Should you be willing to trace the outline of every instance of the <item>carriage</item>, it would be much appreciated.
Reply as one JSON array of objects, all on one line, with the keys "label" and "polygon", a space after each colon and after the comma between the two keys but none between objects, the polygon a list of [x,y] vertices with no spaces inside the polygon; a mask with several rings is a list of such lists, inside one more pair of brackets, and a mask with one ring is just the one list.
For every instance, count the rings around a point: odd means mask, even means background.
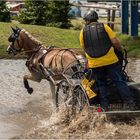
[{"label": "carriage", "polygon": [[[82,110],[84,106],[97,107],[96,111],[102,110],[100,106],[100,102],[98,98],[99,91],[97,86],[97,96],[92,101],[88,98],[87,94],[81,84],[81,80],[85,77],[86,69],[86,58],[69,49],[65,49],[49,47],[47,48],[26,31],[17,27],[16,28],[12,28],[13,32],[8,39],[11,44],[8,46],[7,51],[8,53],[12,53],[15,55],[18,53],[24,52],[27,56],[26,66],[27,66],[30,72],[30,75],[25,75],[23,78],[25,87],[30,94],[34,91],[29,85],[27,79],[39,82],[43,79],[47,79],[49,81],[52,93],[55,106],[59,108],[64,104],[70,105],[76,108],[76,110]],[[126,112],[127,106],[128,105],[124,105],[118,93],[117,89],[110,79],[108,77],[107,81],[107,85],[109,89],[108,97],[110,104],[109,111],[103,113],[122,113]],[[132,80],[130,80],[126,72],[125,73],[125,68],[127,64],[127,52],[123,56],[118,53],[118,57],[120,60],[121,68],[123,73],[123,77],[127,82],[131,91],[132,91],[134,98],[139,106],[140,100],[140,83],[136,83]],[[130,113],[135,111],[129,111]],[[134,112],[139,112],[138,110]],[[58,72],[55,71],[60,71]]]},{"label": "carriage", "polygon": [[[131,111],[127,110],[128,108],[128,106],[124,104],[115,85],[112,83],[111,79],[106,80],[108,81],[107,85],[109,89],[108,98],[110,103],[109,110],[106,112],[101,108],[100,103],[98,96],[91,100],[89,98],[84,88],[82,87],[81,82],[82,80],[85,76],[86,71],[87,61],[86,59],[80,59],[78,62],[77,60],[71,63],[61,74],[57,75],[51,75],[50,73],[50,79],[52,79],[52,82],[54,86],[52,91],[55,107],[59,108],[64,104],[69,106],[69,105],[76,108],[77,111],[81,111],[85,106],[92,107],[94,107],[96,113],[97,112],[110,114],[127,113],[139,113],[139,111]],[[139,106],[140,100],[140,83],[137,83],[135,82],[131,79],[129,77],[125,71],[125,68],[128,62],[127,61],[127,53],[125,50],[125,54],[123,56],[122,65],[122,69],[123,75],[129,87],[138,106]],[[96,87],[98,93],[98,87]]]}]

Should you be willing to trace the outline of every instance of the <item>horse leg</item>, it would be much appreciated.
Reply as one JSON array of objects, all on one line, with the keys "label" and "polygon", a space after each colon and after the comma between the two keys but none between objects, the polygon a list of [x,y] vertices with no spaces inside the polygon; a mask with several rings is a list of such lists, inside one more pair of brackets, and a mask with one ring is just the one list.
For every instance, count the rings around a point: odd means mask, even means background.
[{"label": "horse leg", "polygon": [[34,81],[36,81],[34,77],[31,75],[26,75],[23,77],[24,83],[24,87],[28,90],[26,91],[30,94],[32,94],[33,90],[34,89],[30,87],[28,81],[28,79]]}]

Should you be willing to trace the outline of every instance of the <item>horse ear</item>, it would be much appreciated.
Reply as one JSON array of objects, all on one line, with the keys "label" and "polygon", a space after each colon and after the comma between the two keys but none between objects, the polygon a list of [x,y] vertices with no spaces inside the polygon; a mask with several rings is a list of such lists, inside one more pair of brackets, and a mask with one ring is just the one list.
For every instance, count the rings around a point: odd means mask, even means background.
[{"label": "horse ear", "polygon": [[22,30],[20,28],[16,26],[17,35],[18,34],[20,34],[18,33]]},{"label": "horse ear", "polygon": [[11,27],[14,33],[15,33],[16,35],[17,31],[15,28]]},{"label": "horse ear", "polygon": [[16,26],[16,30],[22,30],[20,28]]}]

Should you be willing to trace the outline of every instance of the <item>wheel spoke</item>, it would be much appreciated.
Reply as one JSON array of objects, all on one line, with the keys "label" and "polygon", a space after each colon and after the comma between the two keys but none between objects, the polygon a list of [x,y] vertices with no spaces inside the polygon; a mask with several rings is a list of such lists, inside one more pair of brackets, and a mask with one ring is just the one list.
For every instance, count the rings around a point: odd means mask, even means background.
[{"label": "wheel spoke", "polygon": [[81,111],[86,104],[86,97],[85,97],[83,89],[82,90],[81,86],[79,86],[75,88],[73,93],[74,99],[74,105],[76,109],[78,112]]},{"label": "wheel spoke", "polygon": [[62,80],[61,82],[60,80],[60,84],[59,82],[57,89],[58,87],[58,92],[56,92],[56,102],[58,108],[59,106],[67,101],[69,97],[69,93],[70,89],[68,82],[66,80]]}]

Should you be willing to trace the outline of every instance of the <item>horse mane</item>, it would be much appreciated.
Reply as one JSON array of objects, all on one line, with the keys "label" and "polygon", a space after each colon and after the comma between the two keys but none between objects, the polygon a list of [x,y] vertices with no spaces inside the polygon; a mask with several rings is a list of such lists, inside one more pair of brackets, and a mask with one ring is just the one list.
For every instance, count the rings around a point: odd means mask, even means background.
[{"label": "horse mane", "polygon": [[24,29],[22,29],[21,32],[22,32],[26,35],[28,35],[26,36],[30,38],[28,39],[30,39],[35,43],[38,45],[42,45],[42,42],[41,42],[34,37],[28,32]]}]

